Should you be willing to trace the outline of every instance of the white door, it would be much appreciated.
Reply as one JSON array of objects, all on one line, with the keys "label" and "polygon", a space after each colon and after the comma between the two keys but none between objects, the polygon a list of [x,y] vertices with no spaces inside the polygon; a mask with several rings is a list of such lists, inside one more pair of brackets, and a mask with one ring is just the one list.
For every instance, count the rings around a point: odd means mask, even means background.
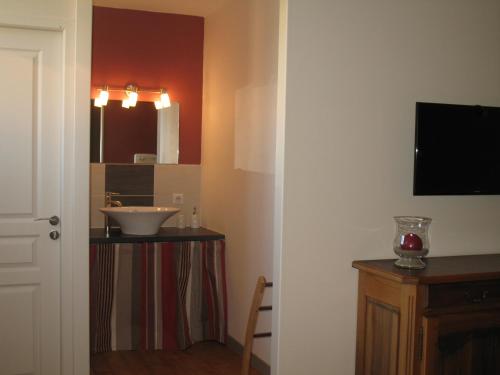
[{"label": "white door", "polygon": [[62,32],[7,28],[0,27],[0,293],[0,375],[26,374],[58,375],[60,371],[60,240],[48,238],[51,230],[60,231],[60,225],[53,225],[46,221],[35,221],[36,218],[42,218],[60,214],[61,168],[63,97],[62,88],[63,66],[62,43]]}]

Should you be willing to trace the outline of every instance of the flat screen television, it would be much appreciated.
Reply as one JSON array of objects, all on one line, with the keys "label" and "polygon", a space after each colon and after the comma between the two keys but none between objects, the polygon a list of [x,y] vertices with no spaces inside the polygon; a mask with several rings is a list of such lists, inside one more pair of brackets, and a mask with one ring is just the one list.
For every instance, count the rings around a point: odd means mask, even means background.
[{"label": "flat screen television", "polygon": [[500,108],[494,107],[428,103],[416,102],[416,111],[414,177],[413,193],[418,196],[423,195],[489,195],[500,194]]}]

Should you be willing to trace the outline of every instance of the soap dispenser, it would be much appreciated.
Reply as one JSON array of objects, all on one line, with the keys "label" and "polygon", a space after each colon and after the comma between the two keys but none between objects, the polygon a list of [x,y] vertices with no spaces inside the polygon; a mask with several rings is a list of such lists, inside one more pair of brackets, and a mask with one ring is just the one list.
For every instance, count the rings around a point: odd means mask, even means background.
[{"label": "soap dispenser", "polygon": [[197,212],[196,207],[194,207],[191,219],[191,228],[195,229],[200,228]]}]

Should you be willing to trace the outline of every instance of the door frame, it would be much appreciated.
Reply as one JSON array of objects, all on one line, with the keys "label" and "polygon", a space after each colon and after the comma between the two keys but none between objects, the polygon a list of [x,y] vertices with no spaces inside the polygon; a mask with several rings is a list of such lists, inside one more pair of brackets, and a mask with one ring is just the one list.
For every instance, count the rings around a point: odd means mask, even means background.
[{"label": "door frame", "polygon": [[63,53],[63,134],[61,148],[62,153],[61,222],[61,375],[88,375],[90,371],[89,338],[89,266],[88,262],[89,216],[89,143],[90,123],[88,106],[90,94],[91,44],[92,0],[61,0],[61,6],[65,10],[53,10],[61,14],[37,14],[30,9],[30,3],[20,6],[13,11],[0,14],[0,26],[25,29],[58,31],[62,33],[63,43],[62,49]]},{"label": "door frame", "polygon": [[273,335],[271,343],[271,375],[277,375],[282,373],[280,360],[281,356],[281,326],[282,312],[281,307],[282,286],[281,282],[282,278],[283,229],[284,214],[283,211],[284,201],[285,145],[286,109],[286,88],[287,66],[288,28],[288,0],[279,0],[278,58],[277,97],[276,106],[277,108],[275,150],[274,181],[274,203],[273,232],[274,243],[273,244],[273,270],[272,325]]},{"label": "door frame", "polygon": [[[62,374],[85,375],[90,374],[89,331],[89,203],[90,118],[89,107],[91,71],[92,0],[74,0],[74,19],[68,26],[66,30],[68,52],[66,56],[66,92],[68,100],[65,104],[65,116],[66,122],[64,138],[65,155],[63,167],[63,215],[68,219],[64,230],[68,230],[62,253],[62,264],[67,266],[67,272],[62,271]],[[65,252],[66,247],[69,251]]]}]

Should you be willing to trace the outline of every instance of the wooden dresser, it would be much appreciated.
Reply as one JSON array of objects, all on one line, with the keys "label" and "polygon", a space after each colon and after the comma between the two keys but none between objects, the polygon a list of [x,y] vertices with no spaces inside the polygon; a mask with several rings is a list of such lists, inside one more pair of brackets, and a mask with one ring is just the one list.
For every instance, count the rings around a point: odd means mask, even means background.
[{"label": "wooden dresser", "polygon": [[353,267],[359,270],[356,362],[356,375],[411,375],[415,374],[476,375],[500,375],[500,254],[427,258],[427,269],[415,271],[399,269],[393,265],[394,260],[353,261]]}]

